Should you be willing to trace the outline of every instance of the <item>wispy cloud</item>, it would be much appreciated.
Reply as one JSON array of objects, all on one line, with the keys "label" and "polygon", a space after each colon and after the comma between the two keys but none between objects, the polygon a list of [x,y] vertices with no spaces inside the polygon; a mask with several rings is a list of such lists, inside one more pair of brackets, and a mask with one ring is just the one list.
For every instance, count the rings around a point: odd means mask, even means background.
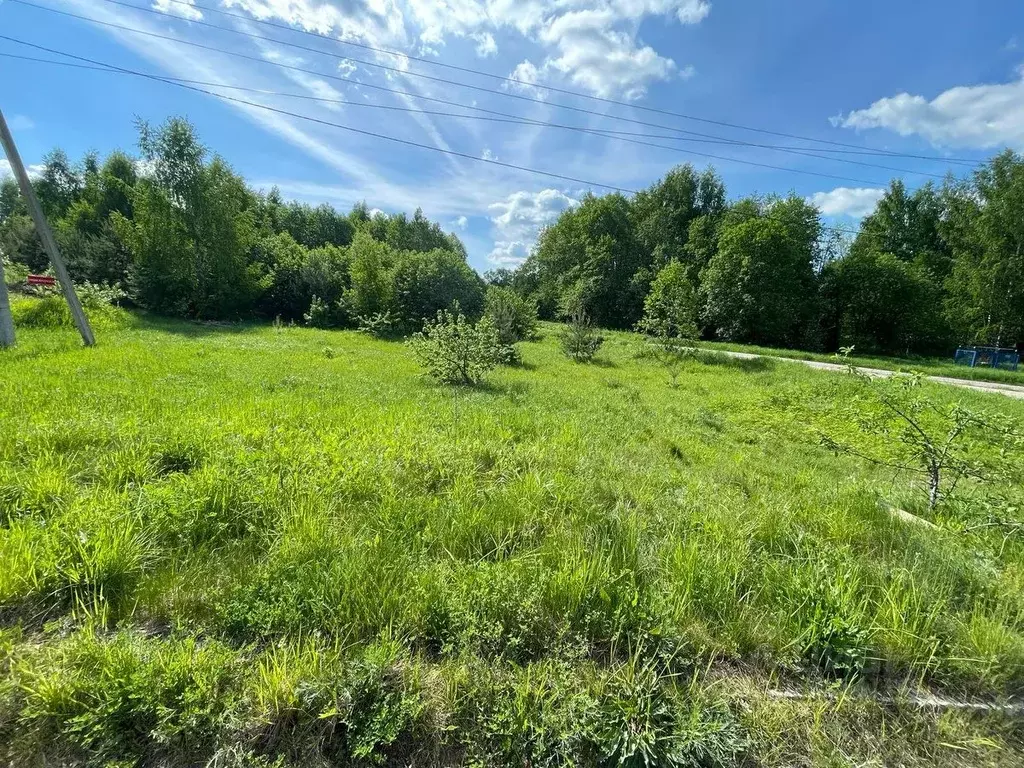
[{"label": "wispy cloud", "polygon": [[28,131],[35,128],[35,124],[32,119],[24,115],[18,114],[14,114],[6,120],[11,131]]}]

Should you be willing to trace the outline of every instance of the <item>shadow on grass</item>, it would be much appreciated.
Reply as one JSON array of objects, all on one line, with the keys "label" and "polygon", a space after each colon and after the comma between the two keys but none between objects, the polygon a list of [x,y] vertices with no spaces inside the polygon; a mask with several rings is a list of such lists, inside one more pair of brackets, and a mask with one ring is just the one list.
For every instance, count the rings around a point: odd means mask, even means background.
[{"label": "shadow on grass", "polygon": [[693,355],[693,359],[702,364],[731,368],[750,373],[764,372],[774,370],[776,366],[776,361],[759,357],[749,358],[737,357],[723,353],[705,350],[699,350]]},{"label": "shadow on grass", "polygon": [[248,321],[240,322],[187,320],[170,318],[146,314],[140,314],[133,330],[152,330],[170,334],[193,338],[197,338],[215,335],[237,335],[257,332],[266,329],[271,325],[267,322]]}]

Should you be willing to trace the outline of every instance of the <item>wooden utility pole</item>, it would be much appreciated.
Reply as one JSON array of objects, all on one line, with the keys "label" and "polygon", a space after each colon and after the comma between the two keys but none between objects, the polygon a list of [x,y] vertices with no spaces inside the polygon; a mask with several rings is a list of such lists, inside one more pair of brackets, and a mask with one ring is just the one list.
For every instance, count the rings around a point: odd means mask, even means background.
[{"label": "wooden utility pole", "polygon": [[49,257],[75,322],[86,346],[93,346],[95,341],[91,328],[60,254],[52,231],[47,221],[1,110],[0,112],[0,140],[19,185],[43,246]]},{"label": "wooden utility pole", "polygon": [[3,257],[0,253],[0,348],[14,347],[15,343],[15,333],[7,288],[5,280],[3,265]]}]

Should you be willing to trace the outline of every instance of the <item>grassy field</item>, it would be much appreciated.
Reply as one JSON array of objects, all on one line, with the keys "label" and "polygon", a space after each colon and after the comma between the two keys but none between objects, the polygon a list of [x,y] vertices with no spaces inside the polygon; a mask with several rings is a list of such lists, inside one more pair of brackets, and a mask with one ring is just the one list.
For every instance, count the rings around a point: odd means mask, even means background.
[{"label": "grassy field", "polygon": [[[629,334],[613,335],[591,366],[564,359],[548,326],[542,340],[522,344],[523,366],[497,370],[481,389],[445,388],[423,378],[406,346],[353,333],[293,328],[207,326],[140,319],[104,328],[97,349],[81,349],[71,331],[22,330],[18,349],[0,354],[0,759],[15,765],[257,765],[1020,766],[1024,760],[1024,727],[1019,714],[918,705],[920,694],[998,702],[1024,691],[1024,538],[977,522],[993,511],[1020,522],[1021,479],[961,487],[961,500],[929,512],[910,478],[819,446],[819,430],[840,425],[859,384],[850,377],[768,362],[709,357],[687,363],[675,389]],[[926,384],[937,403],[959,400],[1008,424],[1024,425],[1024,402]],[[932,527],[893,517],[886,504],[926,517]]]}]

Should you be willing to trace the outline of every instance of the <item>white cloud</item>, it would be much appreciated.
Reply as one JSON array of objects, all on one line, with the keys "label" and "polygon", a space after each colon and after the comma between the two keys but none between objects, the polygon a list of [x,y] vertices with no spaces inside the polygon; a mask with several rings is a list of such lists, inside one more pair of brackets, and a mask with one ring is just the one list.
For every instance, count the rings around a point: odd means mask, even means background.
[{"label": "white cloud", "polygon": [[506,265],[519,263],[527,257],[543,227],[554,222],[563,211],[576,205],[578,201],[561,191],[549,188],[536,193],[521,191],[512,194],[502,201],[493,203],[489,206],[496,235],[494,248],[488,258],[493,263]]},{"label": "white cloud", "polygon": [[476,52],[481,58],[497,54],[496,33],[513,29],[543,50],[538,64],[528,63],[533,73],[518,70],[513,76],[533,84],[543,81],[566,82],[602,97],[642,98],[651,82],[693,74],[692,68],[682,67],[637,39],[642,21],[653,16],[690,25],[700,23],[711,11],[709,0],[326,0],[222,0],[225,6],[242,8],[259,19],[275,18],[304,29],[436,54],[450,36],[468,38],[476,42]]},{"label": "white cloud", "polygon": [[152,6],[155,10],[180,16],[186,19],[196,21],[203,19],[203,15],[201,11],[194,7],[195,0],[155,0]]},{"label": "white cloud", "polygon": [[854,218],[861,218],[873,212],[878,202],[884,195],[886,190],[882,188],[856,188],[840,187],[827,192],[817,192],[807,200],[825,215],[832,216],[848,216]]},{"label": "white cloud", "polygon": [[358,69],[357,65],[349,59],[342,59],[338,64],[338,69],[342,76],[349,77]]},{"label": "white cloud", "polygon": [[882,128],[894,131],[903,136],[920,135],[934,145],[966,147],[985,149],[1007,145],[1024,148],[1024,67],[1018,71],[1018,79],[1009,83],[954,87],[940,94],[930,101],[923,96],[904,93],[878,100],[869,107],[833,119],[833,124],[858,130]]},{"label": "white cloud", "polygon": [[481,158],[485,160],[492,161],[497,161],[498,159],[496,155],[486,146],[481,153]]},{"label": "white cloud", "polygon": [[468,225],[468,219],[465,215],[461,215],[453,222],[454,226],[461,230],[465,230]]},{"label": "white cloud", "polygon": [[493,36],[490,32],[479,32],[470,36],[477,42],[476,53],[479,57],[484,58],[495,55],[498,49],[496,42]]},{"label": "white cloud", "polygon": [[[6,179],[14,176],[12,168],[8,160],[4,159],[0,159],[0,180]],[[26,170],[30,178],[38,178],[46,168],[41,164],[33,164],[26,166]]]},{"label": "white cloud", "polygon": [[519,241],[495,241],[493,248],[487,258],[492,263],[499,266],[511,267],[515,267],[521,264],[529,256],[532,244]]},{"label": "white cloud", "polygon": [[620,95],[632,101],[645,95],[647,84],[653,80],[668,80],[678,70],[673,60],[661,56],[650,46],[638,47],[635,34],[614,29],[615,17],[610,10],[581,10],[567,13],[552,21],[540,34],[540,40],[558,50],[559,56],[546,59],[542,70],[548,72],[553,70],[562,74],[572,83],[600,97],[609,98]]},{"label": "white cloud", "polygon": [[524,60],[510,73],[509,78],[514,82],[508,82],[503,85],[506,89],[526,94],[532,97],[542,99],[546,97],[546,91],[535,86],[541,81],[542,75],[536,66],[530,60]]}]

